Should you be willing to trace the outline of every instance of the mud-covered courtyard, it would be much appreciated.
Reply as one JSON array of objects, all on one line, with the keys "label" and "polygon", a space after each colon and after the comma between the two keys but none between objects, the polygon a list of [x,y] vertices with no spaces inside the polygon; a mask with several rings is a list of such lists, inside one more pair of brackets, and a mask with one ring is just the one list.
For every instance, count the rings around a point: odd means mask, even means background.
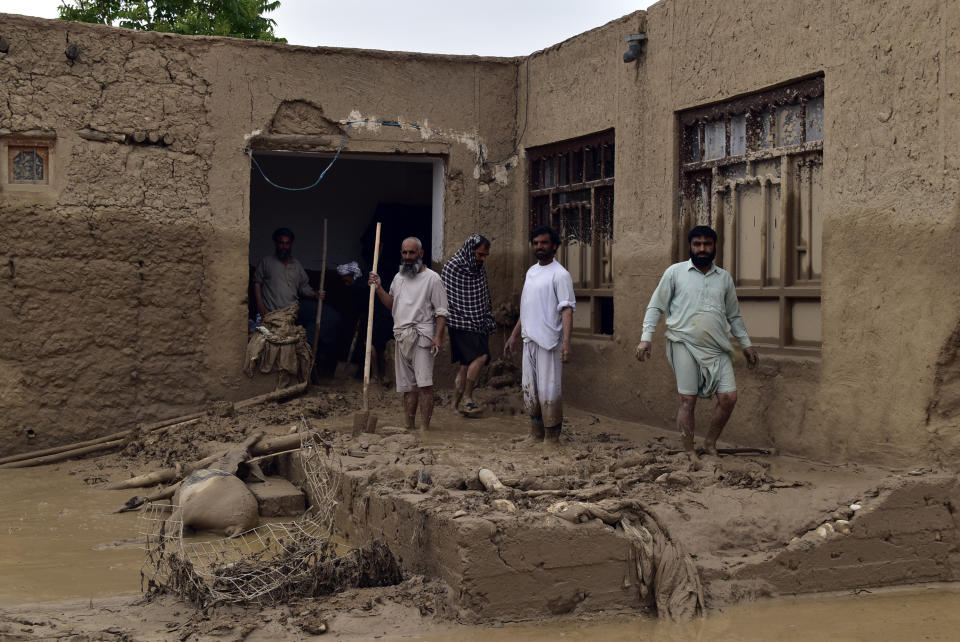
[{"label": "mud-covered courtyard", "polygon": [[[403,432],[397,395],[377,388],[372,405],[379,418],[377,434],[351,435],[351,419],[359,405],[359,389],[342,385],[315,388],[297,398],[228,413],[215,403],[201,420],[155,434],[134,433],[117,452],[32,468],[2,470],[1,632],[6,638],[149,639],[305,639],[317,634],[342,639],[441,636],[459,639],[506,636],[548,640],[556,637],[625,639],[650,631],[666,639],[745,639],[768,618],[789,639],[818,634],[810,613],[855,640],[874,630],[884,640],[926,608],[936,615],[928,639],[948,639],[957,624],[954,587],[935,583],[947,580],[956,556],[957,534],[951,500],[956,494],[956,476],[927,469],[894,470],[856,465],[827,465],[777,454],[740,454],[701,458],[700,466],[690,466],[673,433],[570,409],[559,450],[525,442],[527,420],[513,413],[515,389],[481,391],[488,414],[471,420],[454,413],[442,394],[432,431]],[[330,440],[342,478],[335,526],[344,551],[377,538],[391,547],[403,571],[403,581],[393,586],[347,589],[329,596],[292,598],[269,606],[213,604],[200,609],[171,594],[141,593],[145,521],[135,512],[113,513],[138,490],[102,490],[104,484],[195,459],[257,431],[281,437],[303,423]],[[707,617],[685,623],[657,622],[654,596],[641,597],[630,540],[609,513],[641,505],[690,556],[700,577]],[[489,491],[477,475],[482,468],[494,473],[504,488]],[[296,464],[280,467],[297,484]],[[828,597],[795,599],[793,595],[822,592]],[[902,586],[916,581],[928,586],[905,592]],[[571,519],[561,513],[574,509],[583,513]]]}]

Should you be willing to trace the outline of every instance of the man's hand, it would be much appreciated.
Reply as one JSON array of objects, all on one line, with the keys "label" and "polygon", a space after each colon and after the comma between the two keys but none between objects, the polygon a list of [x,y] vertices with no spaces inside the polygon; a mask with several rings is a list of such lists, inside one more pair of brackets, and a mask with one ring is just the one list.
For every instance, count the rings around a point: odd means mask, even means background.
[{"label": "man's hand", "polygon": [[442,349],[442,341],[441,337],[435,337],[430,348],[431,356],[436,357]]},{"label": "man's hand", "polygon": [[563,342],[561,350],[561,362],[564,363],[568,362],[572,351],[571,342],[568,340]]},{"label": "man's hand", "polygon": [[504,354],[506,357],[510,357],[514,354],[516,346],[517,340],[518,340],[516,334],[511,334],[511,335],[506,342],[504,348]]},{"label": "man's hand", "polygon": [[648,341],[642,341],[637,345],[635,355],[637,359],[642,362],[651,357],[652,342]]},{"label": "man's hand", "polygon": [[755,368],[759,362],[759,356],[757,350],[752,346],[744,349],[743,353],[747,361],[748,368],[751,369]]},{"label": "man's hand", "polygon": [[370,272],[368,279],[368,285],[372,285],[378,287],[380,287],[381,280],[379,276],[376,272]]},{"label": "man's hand", "polygon": [[310,298],[312,298],[317,299],[321,301],[325,300],[325,291],[313,291],[310,296]]}]

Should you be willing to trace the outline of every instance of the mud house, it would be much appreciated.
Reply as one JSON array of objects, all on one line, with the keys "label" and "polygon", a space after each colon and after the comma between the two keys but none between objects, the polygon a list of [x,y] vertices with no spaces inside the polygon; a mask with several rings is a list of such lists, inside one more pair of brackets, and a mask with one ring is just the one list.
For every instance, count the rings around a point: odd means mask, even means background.
[{"label": "mud house", "polygon": [[[103,434],[130,423],[194,410],[213,398],[238,398],[255,391],[240,369],[247,333],[249,266],[270,249],[268,231],[281,223],[298,231],[296,253],[309,269],[320,269],[320,220],[330,219],[331,263],[361,257],[363,235],[374,218],[417,226],[436,262],[447,258],[470,232],[483,230],[497,250],[489,264],[495,303],[516,302],[529,255],[525,239],[531,224],[546,220],[564,229],[562,257],[579,286],[574,364],[565,373],[571,404],[665,426],[676,411],[673,384],[659,334],[653,364],[637,364],[632,355],[646,303],[665,266],[684,256],[683,233],[697,222],[710,222],[722,233],[719,262],[735,274],[748,327],[763,348],[759,373],[737,367],[742,399],[725,438],[829,460],[955,464],[960,447],[960,282],[950,270],[959,242],[960,5],[946,0],[876,3],[667,0],[524,58],[500,59],[306,47],[146,33],[0,14],[0,289],[0,386],[0,454]],[[315,189],[279,191],[264,179],[289,187],[308,186],[343,146],[341,156]],[[623,62],[630,34],[644,34],[635,60]]]}]

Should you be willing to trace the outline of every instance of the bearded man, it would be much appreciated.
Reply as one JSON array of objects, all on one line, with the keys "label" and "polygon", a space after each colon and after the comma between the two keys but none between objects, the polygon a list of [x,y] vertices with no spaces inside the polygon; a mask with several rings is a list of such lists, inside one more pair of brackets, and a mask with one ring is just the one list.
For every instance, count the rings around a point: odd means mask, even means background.
[{"label": "bearded man", "polygon": [[308,277],[301,263],[292,256],[292,246],[295,236],[290,229],[282,227],[275,230],[272,236],[275,246],[275,255],[263,257],[256,267],[253,278],[255,299],[258,312],[263,316],[272,311],[287,308],[298,304],[299,296],[316,299],[321,295],[310,287]]},{"label": "bearded man", "polygon": [[676,375],[680,403],[676,420],[684,447],[692,461],[697,459],[694,443],[695,417],[694,412],[697,399],[716,396],[717,401],[704,445],[707,454],[717,455],[716,443],[733,411],[737,398],[732,359],[733,349],[728,337],[732,333],[739,343],[749,367],[753,368],[759,361],[757,351],[752,345],[740,312],[734,281],[728,272],[712,263],[716,255],[717,233],[709,226],[696,226],[689,232],[690,259],[667,268],[649,303],[643,323],[643,332],[636,350],[636,359],[643,361],[651,356],[652,338],[661,315],[666,314],[667,357]]},{"label": "bearded man", "polygon": [[473,392],[482,368],[489,359],[489,336],[495,328],[485,264],[491,245],[489,240],[480,234],[472,234],[444,266],[441,275],[449,305],[449,317],[448,322],[452,356],[452,362],[460,366],[455,381],[454,409],[469,417],[478,415],[482,410],[473,397]]},{"label": "bearded man", "polygon": [[571,274],[553,258],[559,247],[560,240],[557,231],[548,226],[540,226],[530,232],[530,240],[537,262],[527,270],[521,295],[520,318],[505,345],[504,353],[508,356],[515,352],[521,336],[523,343],[522,366],[522,384],[524,407],[531,419],[530,441],[542,441],[548,446],[559,445],[562,422],[562,364],[568,361],[571,351],[572,318],[576,302]]},{"label": "bearded man", "polygon": [[392,281],[389,292],[383,289],[380,277],[374,272],[370,273],[368,283],[374,286],[378,298],[391,312],[394,320],[395,356],[395,373],[398,392],[402,393],[407,429],[415,429],[417,409],[419,405],[424,430],[429,430],[434,404],[433,379],[434,359],[440,350],[448,314],[446,297],[440,276],[423,265],[423,250],[421,240],[409,236],[401,245],[402,262],[398,273]]}]

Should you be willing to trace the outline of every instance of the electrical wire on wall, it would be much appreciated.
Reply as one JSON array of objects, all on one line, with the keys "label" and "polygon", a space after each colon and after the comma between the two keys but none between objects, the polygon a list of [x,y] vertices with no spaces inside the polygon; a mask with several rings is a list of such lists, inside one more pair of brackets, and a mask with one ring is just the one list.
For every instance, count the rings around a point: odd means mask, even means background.
[{"label": "electrical wire on wall", "polygon": [[243,150],[250,158],[253,165],[268,184],[275,188],[286,191],[306,191],[312,189],[318,185],[337,160],[339,157],[347,139],[352,122],[348,122],[339,146],[333,158],[327,166],[312,184],[304,187],[289,187],[277,184],[267,176],[249,148]]},{"label": "electrical wire on wall", "polygon": [[[515,131],[515,143],[513,148],[507,156],[498,161],[486,161],[481,147],[481,163],[488,164],[498,165],[503,163],[515,155],[519,148],[527,127],[529,112],[530,84],[530,57],[527,57],[525,65],[526,69],[525,92],[524,119],[522,130],[519,127],[519,122]],[[508,163],[507,166],[508,170],[510,166]]]},{"label": "electrical wire on wall", "polygon": [[[268,177],[253,155],[253,151],[249,147],[243,150],[250,158],[253,165],[268,184],[275,188],[286,191],[307,191],[317,186],[338,159],[342,151],[349,134],[350,127],[354,125],[367,125],[372,124],[403,129],[408,128],[417,131],[426,131],[433,135],[444,135],[443,131],[422,126],[416,123],[407,123],[375,119],[342,121],[346,127],[340,144],[333,158],[328,165],[312,184],[302,187],[291,187],[280,185]],[[516,154],[527,127],[529,108],[529,57],[526,63],[526,89],[524,119],[522,129],[519,129],[519,122],[514,136],[515,142],[513,149],[503,160],[493,162],[485,160],[485,152],[482,145],[478,145],[478,163],[499,165]]]},{"label": "electrical wire on wall", "polygon": [[280,185],[269,178],[254,157],[251,149],[247,147],[243,150],[251,159],[253,165],[268,184],[278,189],[286,191],[306,191],[312,189],[318,185],[340,156],[348,136],[350,127],[354,125],[367,125],[372,124],[403,129],[408,128],[418,131],[427,131],[431,134],[443,135],[442,131],[424,127],[416,123],[404,123],[397,121],[391,121],[372,119],[344,121],[343,123],[346,127],[340,144],[335,155],[328,165],[321,173],[316,180],[306,187],[291,187]]}]

